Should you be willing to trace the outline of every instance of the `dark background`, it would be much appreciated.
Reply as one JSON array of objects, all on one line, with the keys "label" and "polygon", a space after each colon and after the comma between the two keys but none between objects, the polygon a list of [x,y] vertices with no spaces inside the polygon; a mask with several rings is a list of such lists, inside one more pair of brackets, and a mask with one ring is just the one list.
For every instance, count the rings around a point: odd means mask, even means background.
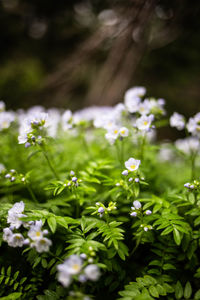
[{"label": "dark background", "polygon": [[73,110],[90,105],[111,105],[123,100],[123,96],[126,89],[132,86],[139,85],[146,86],[149,95],[166,99],[168,112],[177,111],[189,116],[200,110],[200,2],[185,0],[162,1],[146,0],[109,1],[103,0],[78,1],[74,0],[27,0],[0,0],[0,9],[1,44],[0,51],[0,98],[5,101],[9,109],[26,108],[32,105],[41,104],[39,105],[69,108]]}]

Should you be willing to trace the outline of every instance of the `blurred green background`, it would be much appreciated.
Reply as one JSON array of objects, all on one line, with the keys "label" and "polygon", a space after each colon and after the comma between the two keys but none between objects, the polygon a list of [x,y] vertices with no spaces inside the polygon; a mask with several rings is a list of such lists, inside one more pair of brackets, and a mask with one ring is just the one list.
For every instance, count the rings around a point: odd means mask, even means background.
[{"label": "blurred green background", "polygon": [[117,0],[113,1],[99,0],[82,1],[72,0],[62,0],[56,1],[48,0],[1,0],[0,7],[1,42],[0,53],[0,98],[5,101],[9,109],[26,108],[32,105],[39,105],[69,108],[73,110],[90,105],[111,105],[123,100],[124,91],[131,86],[140,85],[147,87],[148,95],[166,99],[168,112],[177,111],[189,116],[200,110],[200,1],[178,0],[168,1],[138,0]]}]

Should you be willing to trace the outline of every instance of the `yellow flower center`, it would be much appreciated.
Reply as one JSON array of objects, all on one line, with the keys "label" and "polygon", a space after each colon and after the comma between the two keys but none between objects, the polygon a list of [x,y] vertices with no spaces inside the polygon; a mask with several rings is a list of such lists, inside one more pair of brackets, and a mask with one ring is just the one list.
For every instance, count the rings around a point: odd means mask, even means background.
[{"label": "yellow flower center", "polygon": [[129,167],[133,170],[136,169],[136,165],[132,165]]},{"label": "yellow flower center", "polygon": [[74,263],[73,268],[75,271],[79,271],[80,267],[78,264],[75,264]]},{"label": "yellow flower center", "polygon": [[36,236],[38,237],[41,236],[41,232],[37,231],[39,232],[36,232]]},{"label": "yellow flower center", "polygon": [[114,133],[117,134],[118,132],[118,130],[114,130]]},{"label": "yellow flower center", "polygon": [[125,130],[121,130],[121,134],[125,134]]},{"label": "yellow flower center", "polygon": [[145,125],[148,125],[148,122],[146,121],[145,120],[143,124]]}]

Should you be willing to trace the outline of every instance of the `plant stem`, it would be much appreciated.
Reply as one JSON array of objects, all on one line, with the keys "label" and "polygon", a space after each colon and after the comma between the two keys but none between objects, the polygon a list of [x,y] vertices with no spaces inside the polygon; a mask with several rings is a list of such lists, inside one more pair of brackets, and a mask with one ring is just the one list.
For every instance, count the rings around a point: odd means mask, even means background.
[{"label": "plant stem", "polygon": [[26,186],[31,196],[33,201],[36,202],[37,202],[37,200],[32,189],[28,183],[27,182]]},{"label": "plant stem", "polygon": [[123,170],[124,155],[124,143],[122,138],[121,143],[121,166]]},{"label": "plant stem", "polygon": [[59,178],[55,170],[52,165],[48,155],[46,151],[42,148],[42,152],[47,162],[50,169],[54,175],[57,180],[59,180]]},{"label": "plant stem", "polygon": [[76,201],[76,218],[79,218],[80,213],[80,209],[79,202],[76,190],[76,188],[74,188],[74,192]]},{"label": "plant stem", "polygon": [[140,158],[142,161],[144,157],[144,153],[146,141],[146,133],[144,133],[144,135],[142,137],[140,148]]},{"label": "plant stem", "polygon": [[130,257],[134,254],[138,247],[139,247],[140,243],[143,233],[141,231],[141,233],[137,241],[136,242],[136,246],[135,246],[130,254]]},{"label": "plant stem", "polygon": [[195,176],[195,166],[196,154],[197,153],[191,155],[191,180],[194,180]]}]

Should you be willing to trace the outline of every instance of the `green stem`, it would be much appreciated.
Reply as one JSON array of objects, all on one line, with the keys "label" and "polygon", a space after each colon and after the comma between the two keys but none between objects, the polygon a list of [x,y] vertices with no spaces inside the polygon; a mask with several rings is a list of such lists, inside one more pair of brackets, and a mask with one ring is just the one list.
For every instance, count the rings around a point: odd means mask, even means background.
[{"label": "green stem", "polygon": [[115,143],[116,149],[117,157],[118,163],[119,161],[122,169],[123,167],[122,165],[120,152],[118,141],[116,141]]},{"label": "green stem", "polygon": [[121,143],[121,168],[123,169],[124,155],[124,142],[122,138]]},{"label": "green stem", "polygon": [[144,133],[144,135],[142,137],[140,148],[140,159],[143,160],[144,156],[145,149],[146,139],[146,133]]},{"label": "green stem", "polygon": [[42,151],[42,152],[47,162],[50,169],[54,175],[57,180],[59,180],[59,178],[55,170],[52,165],[47,153],[43,148]]},{"label": "green stem", "polygon": [[134,254],[138,247],[139,247],[143,233],[141,231],[141,233],[136,243],[136,246],[135,246],[130,254],[130,257]]},{"label": "green stem", "polygon": [[191,180],[194,180],[195,178],[195,166],[196,154],[192,154],[191,159]]},{"label": "green stem", "polygon": [[76,190],[76,188],[74,188],[74,192],[76,201],[76,218],[79,218],[80,212],[80,207],[78,198]]},{"label": "green stem", "polygon": [[32,189],[28,183],[27,182],[26,186],[31,196],[33,201],[36,202],[37,202],[37,200]]}]

